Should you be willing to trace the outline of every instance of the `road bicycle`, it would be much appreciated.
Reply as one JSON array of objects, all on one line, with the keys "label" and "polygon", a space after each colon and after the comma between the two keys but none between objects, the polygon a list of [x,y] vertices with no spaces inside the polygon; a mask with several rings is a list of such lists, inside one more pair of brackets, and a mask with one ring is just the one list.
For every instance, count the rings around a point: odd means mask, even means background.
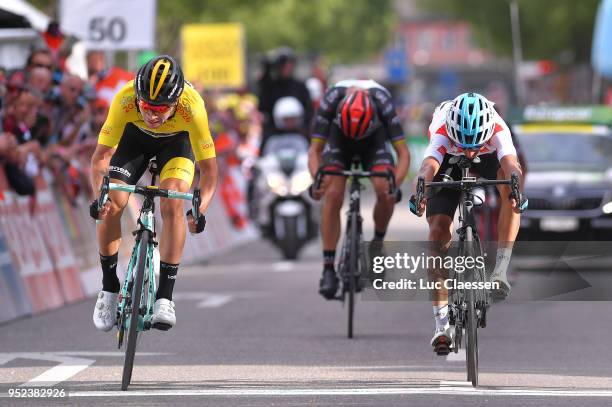
[{"label": "road bicycle", "polygon": [[127,390],[131,380],[139,332],[147,331],[153,327],[158,329],[166,330],[170,327],[159,324],[154,327],[152,321],[156,289],[155,267],[153,261],[153,255],[154,249],[157,245],[154,213],[155,209],[154,198],[159,197],[188,200],[192,200],[192,213],[197,214],[198,222],[205,222],[204,218],[199,215],[200,195],[199,189],[195,189],[193,194],[158,188],[155,184],[157,175],[157,167],[155,161],[151,161],[149,168],[152,175],[151,184],[146,186],[111,183],[108,175],[104,176],[97,205],[98,214],[108,199],[110,190],[121,191],[138,194],[144,197],[137,224],[138,228],[132,233],[135,237],[135,243],[130,259],[124,281],[118,297],[117,310],[118,346],[119,350],[125,344],[125,354],[121,387],[123,391]]},{"label": "road bicycle", "polygon": [[[340,256],[336,270],[341,284],[339,292],[334,299],[339,300],[344,304],[348,297],[348,321],[347,334],[348,338],[353,338],[354,319],[355,297],[356,292],[360,292],[363,287],[361,278],[365,275],[364,271],[366,263],[362,255],[363,242],[362,219],[360,212],[360,200],[363,187],[359,180],[365,178],[378,177],[387,179],[389,183],[389,194],[398,196],[399,191],[396,187],[393,171],[381,172],[362,171],[358,168],[359,160],[353,160],[351,170],[327,170],[323,167],[318,170],[313,183],[315,190],[320,188],[323,176],[327,175],[348,177],[350,181],[349,195],[350,199],[345,231]],[[396,201],[400,200],[399,196]]]},{"label": "road bicycle", "polygon": [[[528,199],[521,194],[519,187],[519,178],[517,174],[512,174],[510,180],[479,180],[469,174],[471,166],[480,162],[478,155],[470,160],[463,155],[451,157],[450,165],[457,165],[461,170],[462,176],[461,180],[455,181],[448,176],[439,182],[425,182],[421,176],[417,182],[416,194],[410,199],[410,209],[415,214],[424,197],[425,188],[453,188],[461,191],[459,203],[458,256],[475,259],[483,255],[482,247],[474,214],[474,207],[482,204],[484,200],[475,192],[476,189],[499,185],[509,185],[511,189],[511,197],[517,200],[520,213],[528,208]],[[449,289],[449,324],[454,327],[452,350],[458,352],[465,336],[467,378],[475,388],[478,384],[478,346],[477,329],[486,327],[487,310],[490,304],[490,292],[484,288],[470,289],[465,288],[455,289]],[[484,266],[480,267],[476,261],[473,267],[465,267],[464,271],[454,270],[449,270],[449,278],[456,280],[458,286],[465,286],[465,282],[473,283],[486,282],[486,271]]]}]

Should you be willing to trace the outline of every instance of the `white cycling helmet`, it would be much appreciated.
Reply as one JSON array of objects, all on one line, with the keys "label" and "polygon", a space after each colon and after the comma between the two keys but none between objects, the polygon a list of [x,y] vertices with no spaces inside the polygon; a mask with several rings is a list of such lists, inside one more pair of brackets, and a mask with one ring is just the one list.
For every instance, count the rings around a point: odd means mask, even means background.
[{"label": "white cycling helmet", "polygon": [[494,132],[495,124],[495,111],[493,107],[494,104],[481,95],[476,93],[465,93],[460,95],[450,102],[451,104],[446,116],[446,127],[448,135],[455,144],[465,149],[472,149],[479,148],[491,138]]},{"label": "white cycling helmet", "polygon": [[286,130],[285,120],[292,118],[298,119],[297,127],[303,127],[303,122],[304,108],[297,98],[289,96],[278,99],[273,108],[273,117],[276,128],[280,130]]}]

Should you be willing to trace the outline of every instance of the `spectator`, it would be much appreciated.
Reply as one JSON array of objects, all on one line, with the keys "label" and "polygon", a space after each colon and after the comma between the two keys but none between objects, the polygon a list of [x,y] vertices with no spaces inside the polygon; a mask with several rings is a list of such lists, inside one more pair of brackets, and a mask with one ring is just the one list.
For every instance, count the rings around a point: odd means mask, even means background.
[{"label": "spectator", "polygon": [[52,109],[52,125],[51,138],[53,143],[57,143],[63,146],[68,146],[72,144],[90,117],[90,109],[85,99],[82,95],[83,87],[83,81],[78,76],[70,74],[64,74],[57,94],[54,101],[54,105]]},{"label": "spectator", "polygon": [[15,142],[10,140],[5,143],[9,145],[16,143],[18,147],[10,151],[4,166],[8,181],[12,188],[20,195],[33,195],[35,191],[33,177],[38,174],[41,151],[39,142],[33,138],[32,130],[35,124],[41,100],[26,89],[21,89],[18,95],[7,108],[3,124],[5,131],[9,132],[11,137],[15,137]]},{"label": "spectator", "polygon": [[50,70],[40,67],[35,67],[30,70],[27,80],[27,85],[29,89],[38,94],[42,97],[47,97],[51,90],[53,83],[53,78]]},{"label": "spectator", "polygon": [[110,105],[115,94],[123,85],[134,78],[134,74],[113,66],[107,68],[106,58],[103,51],[94,50],[87,53],[87,66],[89,83],[95,87],[98,94],[98,98],[102,98]]}]

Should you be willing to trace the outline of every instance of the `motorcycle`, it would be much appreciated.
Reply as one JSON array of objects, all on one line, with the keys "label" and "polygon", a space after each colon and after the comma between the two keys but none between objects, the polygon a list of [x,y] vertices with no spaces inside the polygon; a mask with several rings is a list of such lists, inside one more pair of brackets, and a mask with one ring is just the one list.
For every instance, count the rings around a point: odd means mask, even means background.
[{"label": "motorcycle", "polygon": [[285,259],[296,259],[301,248],[312,238],[316,236],[318,220],[316,218],[319,211],[314,209],[316,202],[309,197],[307,191],[312,181],[307,165],[308,159],[308,144],[304,137],[298,134],[284,134],[271,137],[267,142],[261,157],[255,165],[254,172],[254,191],[251,201],[252,210],[256,221],[259,225],[265,237],[269,238],[281,251]]}]

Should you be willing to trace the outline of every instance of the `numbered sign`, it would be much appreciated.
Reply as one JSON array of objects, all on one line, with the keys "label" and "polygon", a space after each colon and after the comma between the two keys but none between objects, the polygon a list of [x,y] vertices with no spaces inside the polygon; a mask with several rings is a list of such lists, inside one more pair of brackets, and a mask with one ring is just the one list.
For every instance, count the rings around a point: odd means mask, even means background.
[{"label": "numbered sign", "polygon": [[61,26],[63,30],[75,35],[87,43],[87,48],[94,49],[124,50],[137,49],[155,49],[154,33],[155,29],[156,0],[62,0],[60,11]]}]

